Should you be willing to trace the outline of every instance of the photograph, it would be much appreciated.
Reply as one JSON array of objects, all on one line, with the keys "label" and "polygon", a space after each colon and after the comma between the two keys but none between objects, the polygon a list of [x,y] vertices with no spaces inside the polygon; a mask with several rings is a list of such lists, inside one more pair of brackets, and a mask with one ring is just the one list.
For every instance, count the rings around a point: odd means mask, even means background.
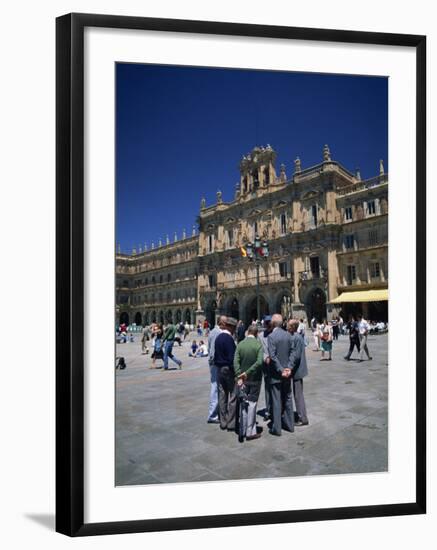
[{"label": "photograph", "polygon": [[118,62],[115,67],[115,233],[114,237],[115,439],[114,485],[119,486],[270,479],[301,476],[356,475],[389,471],[388,440],[389,313],[388,144],[389,78],[380,76]]}]

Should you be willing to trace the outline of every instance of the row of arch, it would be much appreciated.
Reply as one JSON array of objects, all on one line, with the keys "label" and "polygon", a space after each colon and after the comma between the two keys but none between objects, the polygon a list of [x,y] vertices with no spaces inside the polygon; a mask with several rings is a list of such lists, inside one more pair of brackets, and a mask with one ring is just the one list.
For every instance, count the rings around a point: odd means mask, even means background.
[{"label": "row of arch", "polygon": [[[205,305],[205,316],[210,324],[214,325],[218,312],[238,319],[242,319],[246,325],[257,318],[257,297],[252,295],[246,300],[243,299],[239,300],[237,296],[229,298],[225,301],[221,309],[218,308],[217,300],[213,300]],[[327,316],[326,301],[326,295],[325,291],[319,288],[314,288],[308,292],[304,305],[307,318],[310,319],[314,317],[321,321]],[[275,313],[284,313],[283,308],[284,298],[291,303],[291,292],[285,291],[276,296],[274,299],[269,301],[263,294],[260,294],[260,314],[261,318],[267,315]]]},{"label": "row of arch", "polygon": [[149,312],[147,310],[143,315],[141,312],[137,311],[131,320],[128,312],[122,312],[119,317],[119,323],[129,325],[130,322],[134,323],[138,326],[148,325],[155,322],[158,322],[163,324],[172,322],[175,323],[183,322],[189,324],[194,323],[194,319],[191,310],[187,308],[184,310],[179,309],[175,311],[169,310],[166,311],[162,310],[153,310]]}]

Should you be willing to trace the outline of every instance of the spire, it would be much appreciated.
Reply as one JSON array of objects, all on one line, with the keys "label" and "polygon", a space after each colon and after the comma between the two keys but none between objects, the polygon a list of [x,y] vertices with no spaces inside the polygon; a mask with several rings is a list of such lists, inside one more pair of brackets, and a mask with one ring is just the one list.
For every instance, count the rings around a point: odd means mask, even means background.
[{"label": "spire", "polygon": [[186,239],[186,230],[184,227],[182,234],[182,239]]},{"label": "spire", "polygon": [[136,255],[136,250],[135,246],[133,246],[132,251],[132,255]]},{"label": "spire", "polygon": [[221,204],[223,202],[222,197],[222,193],[219,189],[216,194],[217,202],[217,204]]},{"label": "spire", "polygon": [[144,244],[144,251],[146,252],[148,249],[146,241]]},{"label": "spire", "polygon": [[151,249],[154,250],[155,246],[154,242],[152,241],[151,245]]},{"label": "spire", "polygon": [[384,170],[384,163],[382,159],[379,162],[379,173],[380,175],[384,175],[385,171]]},{"label": "spire", "polygon": [[279,178],[280,182],[285,182],[287,178],[285,170],[285,164],[281,164],[280,169],[280,174]]},{"label": "spire", "polygon": [[162,240],[163,239],[159,238],[158,246],[161,247],[162,247]]},{"label": "spire", "polygon": [[235,186],[235,199],[238,199],[240,196],[240,184],[238,181]]},{"label": "spire", "polygon": [[170,241],[168,233],[166,236],[166,245],[170,244]]},{"label": "spire", "polygon": [[294,162],[294,173],[297,174],[301,172],[301,161],[299,157],[296,157],[295,161]]},{"label": "spire", "polygon": [[192,234],[192,236],[195,236],[196,234],[196,230],[195,225],[193,225]]},{"label": "spire", "polygon": [[174,242],[177,242],[178,238],[177,240],[177,234],[175,230],[174,235]]},{"label": "spire", "polygon": [[357,181],[361,181],[361,179],[360,168],[356,168],[356,172],[355,174]]},{"label": "spire", "polygon": [[323,158],[324,162],[329,161],[331,161],[331,156],[329,147],[326,143],[323,150]]},{"label": "spire", "polygon": [[205,209],[206,207],[206,200],[203,196],[201,200],[201,209]]},{"label": "spire", "polygon": [[140,255],[142,253],[142,249],[141,245],[138,245],[138,250]]}]

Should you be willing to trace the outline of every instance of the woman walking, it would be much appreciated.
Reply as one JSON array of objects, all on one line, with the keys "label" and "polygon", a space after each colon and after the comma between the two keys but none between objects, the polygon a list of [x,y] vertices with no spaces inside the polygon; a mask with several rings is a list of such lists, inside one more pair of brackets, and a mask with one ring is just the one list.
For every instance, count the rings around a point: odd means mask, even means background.
[{"label": "woman walking", "polygon": [[332,360],[332,352],[333,332],[331,323],[327,323],[326,318],[321,326],[321,346],[322,352],[320,360],[325,360],[325,352],[329,353],[328,354],[328,361]]},{"label": "woman walking", "polygon": [[162,342],[163,334],[163,329],[162,324],[155,324],[152,329],[153,344],[152,361],[151,369],[162,368],[162,366],[156,368],[156,359],[160,359],[164,360],[163,341]]}]

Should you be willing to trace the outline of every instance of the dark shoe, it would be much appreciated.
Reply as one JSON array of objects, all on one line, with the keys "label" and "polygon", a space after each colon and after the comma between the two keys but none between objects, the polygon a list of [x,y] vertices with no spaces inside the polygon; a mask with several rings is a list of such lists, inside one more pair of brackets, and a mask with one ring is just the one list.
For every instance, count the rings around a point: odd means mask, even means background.
[{"label": "dark shoe", "polygon": [[350,361],[350,358],[346,356],[343,358],[348,361]]},{"label": "dark shoe", "polygon": [[307,420],[305,421],[299,420],[294,423],[295,426],[305,426],[309,424],[309,421]]},{"label": "dark shoe", "polygon": [[209,424],[220,424],[220,420],[218,419],[208,419],[207,422]]},{"label": "dark shoe", "polygon": [[368,359],[369,361],[373,359],[373,357],[369,357]]},{"label": "dark shoe", "polygon": [[182,368],[182,363],[180,363],[179,366],[179,370],[183,369]]},{"label": "dark shoe", "polygon": [[270,429],[269,432],[272,435],[277,436],[281,436],[281,434],[277,432]]},{"label": "dark shoe", "polygon": [[261,433],[258,433],[258,434],[251,436],[246,436],[246,441],[250,441],[252,440],[259,439],[261,437]]},{"label": "dark shoe", "polygon": [[227,426],[220,425],[220,429],[223,430],[227,430]]},{"label": "dark shoe", "polygon": [[228,433],[229,432],[234,432],[235,434],[236,430],[235,427],[233,428],[227,428]]}]

